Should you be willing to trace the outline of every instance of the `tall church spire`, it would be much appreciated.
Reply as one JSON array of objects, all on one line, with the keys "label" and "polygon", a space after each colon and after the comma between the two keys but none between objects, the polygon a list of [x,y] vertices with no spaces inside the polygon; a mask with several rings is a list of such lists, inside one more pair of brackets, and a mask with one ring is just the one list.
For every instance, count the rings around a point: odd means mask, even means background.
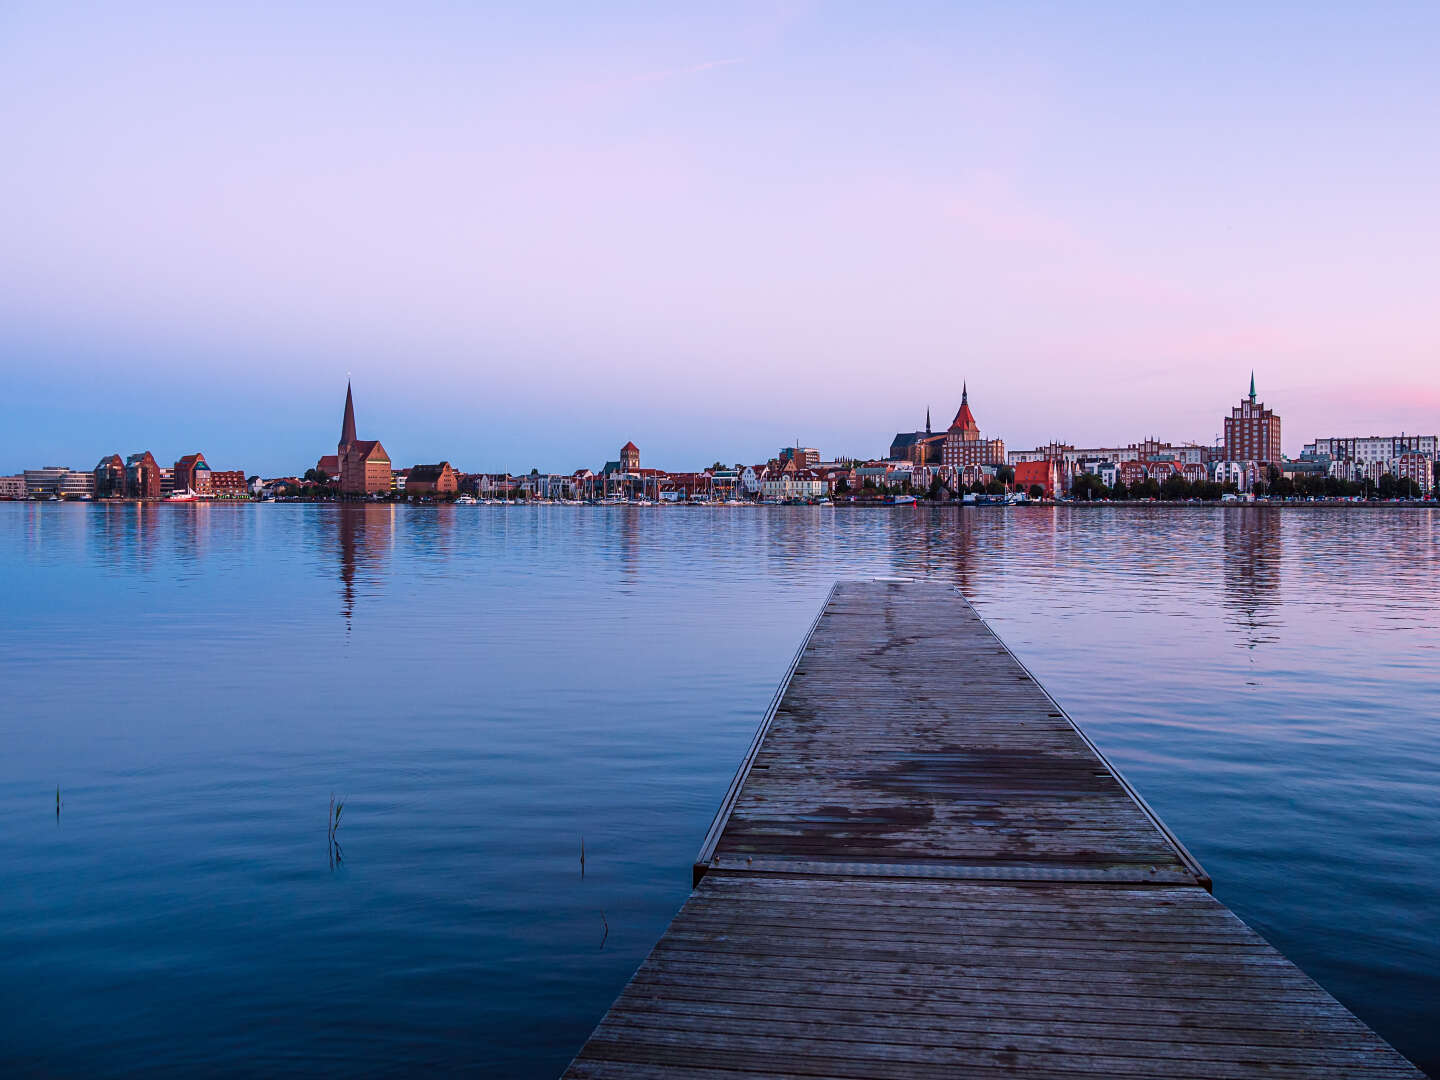
[{"label": "tall church spire", "polygon": [[1250,402],[1254,403],[1256,399],[1256,393],[1254,373],[1252,369],[1250,384],[1249,395]]},{"label": "tall church spire", "polygon": [[357,441],[352,392],[349,381],[347,379],[347,391],[342,424],[342,429],[339,442],[342,448],[349,446]]},{"label": "tall church spire", "polygon": [[968,403],[968,385],[966,382],[962,382],[962,406]]},{"label": "tall church spire", "polygon": [[929,407],[927,406],[926,414],[925,431],[927,436],[931,434],[931,416]]}]

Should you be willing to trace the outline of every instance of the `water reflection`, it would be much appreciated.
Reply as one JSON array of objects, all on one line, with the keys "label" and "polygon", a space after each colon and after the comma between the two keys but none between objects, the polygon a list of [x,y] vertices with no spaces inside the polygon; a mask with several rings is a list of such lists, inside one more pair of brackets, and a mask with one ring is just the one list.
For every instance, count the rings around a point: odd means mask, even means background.
[{"label": "water reflection", "polygon": [[365,587],[377,588],[394,538],[397,508],[393,505],[343,504],[334,509],[333,524],[338,548],[341,589],[341,612],[345,623],[347,638],[352,629],[358,590]]},{"label": "water reflection", "polygon": [[[557,1076],[684,900],[692,856],[796,644],[836,577],[929,576],[961,588],[1211,870],[1224,899],[1405,1051],[1440,1068],[1440,934],[1435,928],[1440,806],[1437,802],[1440,604],[1435,513],[1126,508],[740,510],[339,506],[0,506],[0,736],[0,1073],[18,1057],[48,1075],[109,1075],[140,1070],[219,1075],[429,1071],[431,1075]],[[346,860],[333,879],[313,846],[329,794],[345,795]],[[64,816],[58,831],[47,805],[58,781]]]},{"label": "water reflection", "polygon": [[1281,511],[1261,508],[1229,509],[1224,512],[1222,533],[1224,604],[1231,617],[1230,621],[1249,650],[1276,641],[1282,621],[1280,609],[1280,594],[1282,567]]}]

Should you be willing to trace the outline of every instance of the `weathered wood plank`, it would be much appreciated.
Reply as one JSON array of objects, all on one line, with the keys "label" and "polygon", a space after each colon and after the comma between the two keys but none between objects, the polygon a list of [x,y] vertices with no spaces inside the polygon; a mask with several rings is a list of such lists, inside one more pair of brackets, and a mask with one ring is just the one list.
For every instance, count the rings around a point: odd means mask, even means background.
[{"label": "weathered wood plank", "polygon": [[693,894],[570,1067],[566,1076],[591,1080],[657,1080],[696,1075],[726,1078],[1073,1077],[1419,1077],[1418,1071],[1210,894],[1204,871],[1046,692],[954,591],[924,584],[837,585],[795,659],[704,842]]}]

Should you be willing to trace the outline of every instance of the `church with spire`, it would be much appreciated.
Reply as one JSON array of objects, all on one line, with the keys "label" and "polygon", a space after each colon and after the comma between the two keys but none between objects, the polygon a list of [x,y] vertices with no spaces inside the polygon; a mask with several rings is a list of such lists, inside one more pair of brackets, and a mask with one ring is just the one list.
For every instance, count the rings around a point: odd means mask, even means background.
[{"label": "church with spire", "polygon": [[930,411],[927,406],[924,431],[898,432],[892,441],[889,458],[896,461],[909,461],[917,465],[937,465],[941,463],[942,449],[946,436],[944,432],[932,433]]},{"label": "church with spire", "polygon": [[391,462],[382,444],[377,440],[360,440],[357,435],[352,389],[347,379],[347,390],[339,442],[336,455],[327,455],[320,458],[316,468],[330,476],[339,478],[339,490],[342,495],[361,497],[376,494],[388,494],[391,489]]},{"label": "church with spire", "polygon": [[959,469],[970,466],[1005,465],[1005,447],[1002,439],[983,439],[977,422],[968,402],[968,384],[962,384],[962,399],[960,407],[946,434],[941,457],[941,464]]},{"label": "church with spire", "polygon": [[897,433],[890,447],[890,460],[906,460],[918,465],[943,465],[959,468],[968,466],[1001,465],[1005,463],[1005,446],[1001,439],[983,439],[968,400],[968,384],[962,384],[962,401],[955,417],[948,429],[937,433],[932,430],[930,415],[927,407],[925,431]]}]

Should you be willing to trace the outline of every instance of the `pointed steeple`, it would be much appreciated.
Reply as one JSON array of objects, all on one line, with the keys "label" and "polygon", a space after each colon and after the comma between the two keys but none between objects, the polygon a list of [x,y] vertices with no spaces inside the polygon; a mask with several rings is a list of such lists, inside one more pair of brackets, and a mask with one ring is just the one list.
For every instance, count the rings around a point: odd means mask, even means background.
[{"label": "pointed steeple", "polygon": [[357,441],[352,392],[350,384],[347,379],[347,392],[339,444],[342,449],[349,446]]},{"label": "pointed steeple", "polygon": [[928,437],[931,433],[931,416],[929,407],[927,406],[926,414],[925,431]]},{"label": "pointed steeple", "polygon": [[972,441],[979,438],[979,429],[968,403],[968,385],[962,382],[962,403],[950,428],[951,432],[959,431],[964,441]]},{"label": "pointed steeple", "polygon": [[1250,402],[1254,403],[1256,399],[1256,393],[1254,373],[1252,369],[1250,384],[1249,395]]}]

